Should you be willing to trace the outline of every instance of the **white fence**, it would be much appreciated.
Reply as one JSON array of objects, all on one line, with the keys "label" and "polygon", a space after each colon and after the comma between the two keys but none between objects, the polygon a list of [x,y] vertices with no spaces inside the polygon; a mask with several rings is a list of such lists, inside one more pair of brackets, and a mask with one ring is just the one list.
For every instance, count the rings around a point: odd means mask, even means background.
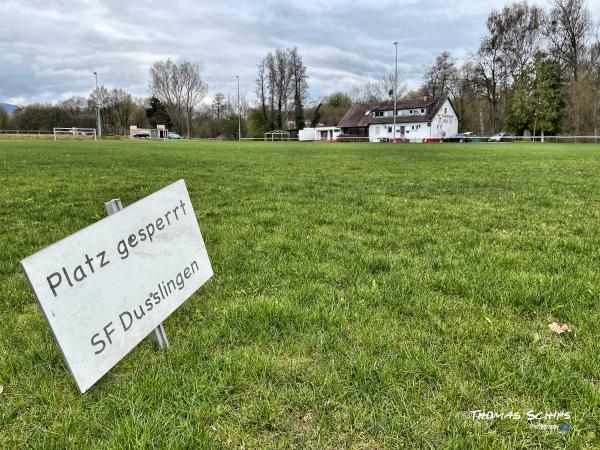
[{"label": "white fence", "polygon": [[[526,142],[547,143],[600,143],[600,135],[556,136],[507,136],[499,140],[492,139],[494,136],[479,136],[471,135],[462,138],[446,139],[446,142],[460,142],[487,143],[492,144],[496,143],[517,142],[528,143]],[[360,142],[383,143],[391,143],[392,139],[386,140],[373,140],[368,136],[348,136],[340,135],[337,140],[339,142],[350,142],[355,143]],[[444,138],[434,138],[412,139],[400,137],[396,139],[396,143],[402,143],[443,142]]]},{"label": "white fence", "polygon": [[[577,136],[534,136],[510,136],[510,141],[516,141],[525,143],[530,142],[558,143],[562,142],[569,143],[600,143],[600,135],[581,135]],[[54,134],[52,130],[0,130],[0,139],[6,138],[9,139],[48,139],[54,138]],[[259,137],[257,138],[242,138],[241,141],[282,142],[299,142],[297,137],[284,137],[272,139],[270,138]],[[340,135],[338,141],[349,142],[370,142],[369,136],[346,136]],[[484,143],[488,142],[491,136],[470,136],[472,142],[480,142]],[[192,140],[214,141],[214,139],[206,139],[192,138]],[[68,134],[72,135],[72,128],[68,128]]]},{"label": "white fence", "polygon": [[[600,135],[596,136],[592,135],[583,135],[579,136],[511,136],[502,140],[501,143],[510,142],[530,142],[557,143],[561,142],[570,143],[600,143]],[[336,142],[362,143],[381,143],[370,139],[369,136],[349,136],[339,135]],[[242,141],[279,142],[298,142],[298,137],[277,137],[274,139],[270,138],[259,137],[255,138],[241,138]],[[470,141],[476,143],[499,143],[491,140],[492,136],[469,136]],[[413,140],[402,138],[398,138],[397,143],[405,142],[416,143],[421,143],[423,139]],[[336,141],[315,141],[317,142],[334,142]],[[440,143],[443,140],[439,138]]]},{"label": "white fence", "polygon": [[292,141],[298,141],[298,137],[284,137],[274,136],[276,137],[271,137],[265,138],[267,137],[251,138],[241,138],[242,141],[260,141],[271,142]]},{"label": "white fence", "polygon": [[47,130],[0,130],[0,137],[5,136],[33,137],[53,137],[53,131]]}]

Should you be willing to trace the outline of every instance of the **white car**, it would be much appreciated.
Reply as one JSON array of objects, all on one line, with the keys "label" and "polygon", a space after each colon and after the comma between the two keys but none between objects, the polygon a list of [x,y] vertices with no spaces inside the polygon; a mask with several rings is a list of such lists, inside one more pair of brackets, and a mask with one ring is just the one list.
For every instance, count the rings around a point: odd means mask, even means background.
[{"label": "white car", "polygon": [[505,132],[501,132],[496,134],[489,139],[490,142],[510,142],[514,140],[514,137]]},{"label": "white car", "polygon": [[169,132],[168,135],[168,139],[181,139],[181,136],[178,134],[174,132]]}]

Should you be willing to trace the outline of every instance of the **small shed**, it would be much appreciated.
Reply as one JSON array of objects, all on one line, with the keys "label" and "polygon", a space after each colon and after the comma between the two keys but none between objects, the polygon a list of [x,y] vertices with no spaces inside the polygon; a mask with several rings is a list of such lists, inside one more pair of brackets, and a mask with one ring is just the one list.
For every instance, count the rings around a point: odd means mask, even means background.
[{"label": "small shed", "polygon": [[341,133],[341,129],[337,127],[317,127],[315,128],[305,128],[299,131],[298,137],[299,141],[335,141]]}]

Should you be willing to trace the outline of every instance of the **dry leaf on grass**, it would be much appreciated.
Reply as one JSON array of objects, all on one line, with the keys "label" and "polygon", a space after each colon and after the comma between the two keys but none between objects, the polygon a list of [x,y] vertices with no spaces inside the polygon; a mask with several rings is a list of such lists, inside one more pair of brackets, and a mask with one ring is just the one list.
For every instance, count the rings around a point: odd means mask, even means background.
[{"label": "dry leaf on grass", "polygon": [[2,394],[4,389],[4,386],[2,385],[0,385],[0,394]]},{"label": "dry leaf on grass", "polygon": [[566,332],[570,332],[571,330],[567,324],[559,325],[558,323],[554,322],[550,324],[549,323],[548,327],[550,330],[557,334],[561,334]]}]

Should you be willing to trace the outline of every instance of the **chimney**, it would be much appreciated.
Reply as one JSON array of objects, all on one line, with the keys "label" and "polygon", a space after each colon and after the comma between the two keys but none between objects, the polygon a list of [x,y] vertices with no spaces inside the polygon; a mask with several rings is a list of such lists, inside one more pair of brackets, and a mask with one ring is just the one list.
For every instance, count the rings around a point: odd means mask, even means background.
[{"label": "chimney", "polygon": [[424,94],[423,99],[424,102],[428,100],[428,96],[426,94],[425,96]]}]

